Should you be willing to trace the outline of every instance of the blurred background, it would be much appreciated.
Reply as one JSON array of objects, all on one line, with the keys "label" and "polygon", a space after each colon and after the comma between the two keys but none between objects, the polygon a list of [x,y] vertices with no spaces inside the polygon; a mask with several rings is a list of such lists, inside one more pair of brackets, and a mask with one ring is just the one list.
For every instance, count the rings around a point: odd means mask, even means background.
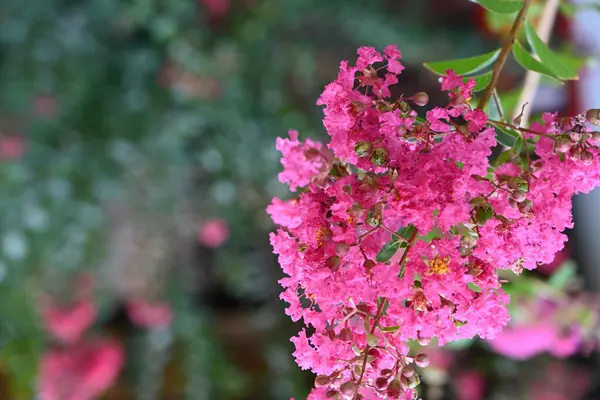
[{"label": "blurred background", "polygon": [[[273,140],[293,128],[304,138],[324,139],[320,109],[314,104],[324,85],[335,77],[340,59],[353,59],[358,46],[398,44],[407,68],[401,78],[402,91],[408,94],[423,90],[440,103],[438,78],[421,66],[423,62],[471,56],[496,48],[512,19],[486,15],[478,5],[465,0],[326,0],[0,0],[0,220],[0,399],[82,400],[91,399],[212,399],[234,400],[306,398],[314,377],[296,366],[289,340],[300,329],[286,317],[277,280],[283,277],[267,238],[274,228],[264,210],[273,197],[289,198],[287,188],[276,180],[281,168]],[[423,379],[423,399],[593,399],[600,372],[595,354],[600,282],[597,241],[598,195],[576,202],[576,221],[582,221],[568,249],[551,265],[509,283],[514,321],[504,337],[491,344],[475,340],[429,350],[434,361]],[[599,83],[593,83],[597,10],[563,7],[555,24],[552,45],[588,73],[577,83],[559,87],[543,80],[532,111],[553,110],[569,114],[592,107]],[[508,65],[499,84],[506,110],[515,107],[524,72],[514,63]],[[537,0],[529,13],[534,21],[546,2]]]}]

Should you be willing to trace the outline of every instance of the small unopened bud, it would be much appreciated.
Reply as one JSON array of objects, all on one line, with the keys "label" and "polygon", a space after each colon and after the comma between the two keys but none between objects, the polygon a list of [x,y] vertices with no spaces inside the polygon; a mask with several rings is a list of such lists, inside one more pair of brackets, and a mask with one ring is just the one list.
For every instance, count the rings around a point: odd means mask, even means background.
[{"label": "small unopened bud", "polygon": [[402,391],[402,385],[400,380],[398,379],[393,379],[388,385],[386,391],[387,395],[392,398],[396,397],[400,395]]},{"label": "small unopened bud", "polygon": [[338,396],[339,394],[340,393],[336,390],[334,389],[330,389],[325,392],[325,397],[328,398],[334,398]]},{"label": "small unopened bud", "polygon": [[366,220],[367,224],[373,227],[379,226],[381,223],[381,211],[379,207],[373,207],[368,211]]},{"label": "small unopened bud", "polygon": [[353,332],[348,328],[343,328],[340,332],[339,336],[340,340],[345,341],[351,341],[353,337]]},{"label": "small unopened bud", "polygon": [[415,374],[410,377],[407,377],[408,384],[407,385],[409,389],[413,389],[417,387],[420,383],[419,375]]},{"label": "small unopened bud", "polygon": [[370,142],[366,141],[360,141],[355,144],[354,149],[354,150],[358,157],[364,158],[368,157],[371,153],[372,149],[372,145]]},{"label": "small unopened bud", "polygon": [[315,378],[315,382],[314,383],[316,388],[320,387],[325,386],[329,384],[330,380],[329,376],[325,375],[319,375]]},{"label": "small unopened bud", "polygon": [[403,101],[400,101],[398,104],[400,111],[405,114],[410,112],[411,110],[410,106],[407,102]]},{"label": "small unopened bud", "polygon": [[530,213],[532,211],[533,205],[532,201],[527,199],[523,201],[518,203],[517,202],[517,206],[520,212],[521,212],[524,214]]},{"label": "small unopened bud", "polygon": [[569,151],[573,144],[570,138],[564,137],[560,137],[555,141],[556,150],[564,153]]},{"label": "small unopened bud", "polygon": [[375,261],[368,259],[363,263],[363,267],[366,269],[370,269],[376,266],[376,265]]},{"label": "small unopened bud", "polygon": [[429,97],[427,93],[425,92],[417,92],[419,93],[415,93],[412,97],[413,102],[418,106],[423,106],[427,105],[429,101]]},{"label": "small unopened bud", "polygon": [[380,377],[375,380],[375,387],[380,390],[381,390],[387,387],[388,386],[388,382],[387,378],[381,377]]},{"label": "small unopened bud", "polygon": [[415,361],[416,365],[422,368],[424,368],[428,366],[430,362],[429,359],[428,355],[423,353],[419,353],[415,358]]},{"label": "small unopened bud", "polygon": [[587,121],[590,123],[594,125],[600,125],[600,109],[591,109],[587,111],[585,116]]},{"label": "small unopened bud", "polygon": [[519,190],[515,190],[512,194],[513,198],[518,202],[520,202],[526,199],[526,197],[527,193],[523,191]]},{"label": "small unopened bud", "polygon": [[599,131],[595,131],[591,133],[592,137],[591,136],[592,141],[597,142],[597,143],[600,142],[600,133]]},{"label": "small unopened bud", "polygon": [[388,154],[386,149],[384,148],[375,148],[371,154],[370,156],[370,160],[373,164],[377,166],[381,166],[387,163],[388,159]]},{"label": "small unopened bud", "polygon": [[377,346],[378,342],[379,344],[379,339],[376,335],[372,334],[368,334],[367,337],[367,342],[369,346]]},{"label": "small unopened bud", "polygon": [[593,154],[592,153],[588,151],[584,151],[580,156],[580,159],[584,164],[589,165],[593,162],[594,158]]},{"label": "small unopened bud", "polygon": [[326,265],[330,270],[334,272],[338,270],[341,263],[341,259],[339,256],[335,255],[330,257],[326,260]]},{"label": "small unopened bud", "polygon": [[384,377],[388,377],[394,372],[390,369],[387,369],[387,368],[380,371],[380,375]]},{"label": "small unopened bud", "polygon": [[344,395],[350,395],[354,393],[356,389],[356,383],[352,382],[353,381],[349,381],[344,383],[340,386],[340,392]]},{"label": "small unopened bud", "polygon": [[412,366],[405,366],[403,370],[402,371],[402,375],[406,377],[410,377],[414,375],[415,372]]},{"label": "small unopened bud", "polygon": [[417,338],[418,341],[420,345],[424,346],[428,345],[431,341],[431,338],[423,337],[422,337],[420,333],[418,333]]}]

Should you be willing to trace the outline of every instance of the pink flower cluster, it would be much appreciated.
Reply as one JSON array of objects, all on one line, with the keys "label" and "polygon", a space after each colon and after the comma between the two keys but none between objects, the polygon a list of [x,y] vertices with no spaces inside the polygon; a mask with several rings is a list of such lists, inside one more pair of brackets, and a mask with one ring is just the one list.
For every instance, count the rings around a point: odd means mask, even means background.
[{"label": "pink flower cluster", "polygon": [[[324,106],[324,125],[331,139],[327,147],[309,140],[301,143],[293,130],[289,139],[278,139],[277,147],[283,154],[281,180],[293,189],[304,187],[299,197],[288,201],[276,199],[266,210],[280,227],[269,239],[287,276],[280,281],[285,290],[280,297],[290,304],[286,312],[295,321],[302,319],[307,326],[293,340],[298,365],[317,374],[311,399],[332,398],[416,398],[419,377],[414,368],[428,365],[426,354],[409,355],[408,342],[415,339],[424,344],[436,337],[439,344],[475,336],[491,339],[508,323],[507,298],[495,270],[509,268],[517,272],[552,260],[567,239],[562,230],[572,226],[569,201],[574,193],[590,191],[599,182],[597,148],[591,144],[580,116],[561,126],[554,116],[546,116],[546,124],[519,139],[531,142],[540,138],[534,162],[514,151],[501,157],[506,162],[495,168],[489,160],[496,134],[485,112],[470,105],[474,80],[466,81],[449,70],[442,80],[441,89],[449,92],[449,104],[428,110],[422,119],[412,107],[427,105],[428,96],[423,92],[391,99],[390,86],[396,84],[402,71],[401,52],[394,46],[387,46],[382,54],[372,48],[360,47],[355,67],[342,61],[337,78],[325,88],[317,103]],[[572,145],[567,153],[555,143],[569,131]]]}]

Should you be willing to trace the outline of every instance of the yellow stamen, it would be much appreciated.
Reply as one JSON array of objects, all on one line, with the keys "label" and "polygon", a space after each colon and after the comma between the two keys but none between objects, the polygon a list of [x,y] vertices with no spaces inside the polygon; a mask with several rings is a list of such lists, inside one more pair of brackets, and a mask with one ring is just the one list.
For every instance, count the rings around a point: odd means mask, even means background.
[{"label": "yellow stamen", "polygon": [[450,258],[441,258],[437,255],[435,258],[429,261],[429,274],[445,275],[450,272],[449,264],[450,262]]}]

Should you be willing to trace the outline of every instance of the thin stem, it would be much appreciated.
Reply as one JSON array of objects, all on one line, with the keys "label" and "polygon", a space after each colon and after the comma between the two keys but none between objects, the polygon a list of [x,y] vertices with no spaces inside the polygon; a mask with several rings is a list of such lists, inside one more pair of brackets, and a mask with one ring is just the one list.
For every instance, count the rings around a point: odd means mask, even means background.
[{"label": "thin stem", "polygon": [[535,135],[551,138],[555,138],[553,136],[545,133],[536,131],[526,128],[518,127],[514,125],[500,121],[492,120],[488,120],[488,122],[494,125],[498,125],[516,130],[522,132],[529,133]]},{"label": "thin stem", "polygon": [[487,88],[479,102],[477,108],[482,109],[485,107],[489,100],[496,85],[501,72],[508,56],[511,51],[519,31],[526,18],[527,11],[531,3],[531,0],[524,0],[523,7],[522,7],[513,23],[512,27],[509,33],[506,37],[502,48],[498,58],[494,65],[491,82]]},{"label": "thin stem", "polygon": [[492,92],[492,96],[499,115],[500,119],[504,121],[506,120],[501,105],[496,88],[494,88]]},{"label": "thin stem", "polygon": [[402,266],[405,261],[417,235],[417,229],[415,229],[413,233],[409,239],[408,242],[407,246],[399,262],[399,265]]}]

